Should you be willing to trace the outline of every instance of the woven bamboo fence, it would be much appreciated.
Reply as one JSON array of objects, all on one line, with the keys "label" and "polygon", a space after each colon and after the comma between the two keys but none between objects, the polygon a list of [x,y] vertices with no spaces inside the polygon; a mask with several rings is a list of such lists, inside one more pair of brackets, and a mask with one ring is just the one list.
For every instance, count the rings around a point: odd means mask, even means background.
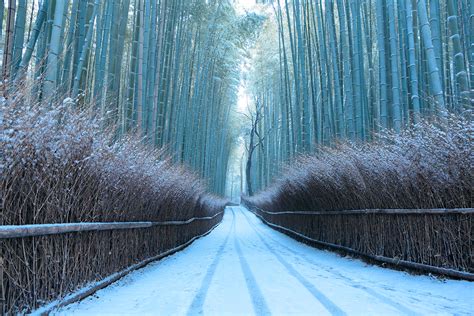
[{"label": "woven bamboo fence", "polygon": [[352,254],[373,261],[401,268],[406,268],[461,279],[474,280],[474,209],[392,210],[356,210],[325,212],[270,212],[248,205],[250,209],[268,225],[290,236],[312,245]]},{"label": "woven bamboo fence", "polygon": [[[184,221],[147,222],[78,223],[30,225],[0,226],[0,313],[7,314],[25,313],[45,305],[49,302],[56,301],[51,307],[65,305],[61,299],[68,295],[67,304],[91,294],[134,269],[138,268],[151,261],[172,253],[186,246],[198,237],[210,232],[222,220],[223,211],[212,216],[192,218]],[[98,284],[82,294],[70,296],[71,293],[93,282]],[[99,281],[109,277],[105,283]]]}]

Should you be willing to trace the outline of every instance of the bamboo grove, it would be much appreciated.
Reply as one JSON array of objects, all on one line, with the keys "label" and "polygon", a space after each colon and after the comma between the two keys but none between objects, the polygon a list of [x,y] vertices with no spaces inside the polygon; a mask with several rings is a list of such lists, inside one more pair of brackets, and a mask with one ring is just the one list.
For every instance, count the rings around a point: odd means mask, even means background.
[{"label": "bamboo grove", "polygon": [[355,141],[370,141],[374,133],[387,128],[397,132],[428,117],[445,117],[448,111],[468,116],[472,110],[474,77],[474,2],[466,0],[274,0],[251,60],[252,65],[247,82],[256,104],[252,111],[262,111],[258,129],[261,145],[255,152],[252,174],[253,187],[260,189],[268,184],[278,171],[277,166],[301,153],[316,152],[320,146],[330,146],[344,139]]},{"label": "bamboo grove", "polygon": [[122,0],[110,1],[88,0],[7,0],[1,0],[0,5],[0,35],[3,50],[2,71],[2,94],[7,99],[16,90],[23,89],[24,104],[52,104],[63,101],[100,119],[104,129],[114,129],[118,138],[128,133],[139,134],[144,143],[154,147],[165,147],[178,163],[186,163],[210,182],[208,187],[219,194],[224,191],[228,157],[233,136],[230,129],[230,108],[235,102],[239,75],[238,68],[241,51],[257,20],[253,15],[237,16],[230,1],[182,0]]}]

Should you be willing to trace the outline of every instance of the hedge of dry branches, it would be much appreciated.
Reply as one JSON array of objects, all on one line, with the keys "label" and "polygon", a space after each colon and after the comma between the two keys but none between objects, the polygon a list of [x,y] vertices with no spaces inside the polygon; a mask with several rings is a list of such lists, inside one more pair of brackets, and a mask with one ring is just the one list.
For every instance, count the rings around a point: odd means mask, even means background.
[{"label": "hedge of dry branches", "polygon": [[[114,135],[101,132],[100,122],[90,119],[87,113],[78,114],[72,111],[68,102],[50,109],[44,106],[27,107],[19,102],[2,100],[0,111],[0,186],[1,202],[0,225],[16,225],[50,223],[125,221],[151,221],[184,220],[194,217],[214,215],[222,210],[226,201],[207,194],[205,184],[192,172],[181,166],[173,165],[163,152],[151,151],[132,139],[115,142]],[[5,295],[7,312],[28,311],[48,301],[59,297],[91,281],[99,279],[139,261],[180,245],[194,236],[204,233],[221,219],[220,215],[211,221],[196,221],[188,225],[172,227],[157,227],[121,231],[87,232],[50,236],[0,240],[0,258],[2,262],[0,280],[0,300]]]},{"label": "hedge of dry branches", "polygon": [[[279,180],[265,190],[252,197],[243,197],[244,203],[251,208],[274,212],[316,211],[324,213],[319,215],[271,214],[260,213],[269,222],[295,231],[313,239],[347,247],[366,254],[382,256],[466,271],[474,272],[474,214],[424,214],[424,209],[449,208],[472,208],[474,203],[474,158],[472,142],[474,134],[474,122],[459,117],[451,116],[443,122],[423,122],[399,135],[388,132],[377,135],[377,140],[369,144],[342,144],[335,148],[328,148],[313,156],[305,156],[288,165]],[[323,215],[327,212],[364,209],[419,209],[420,214],[359,214]]]},{"label": "hedge of dry branches", "polygon": [[246,198],[249,203],[265,210],[274,211],[327,211],[361,209],[422,209],[445,208],[472,208],[474,204],[474,156],[473,151],[474,121],[450,115],[444,122],[423,122],[399,135],[387,132],[376,135],[376,140],[366,144],[345,143],[333,148],[322,149],[317,155],[303,156],[285,167],[284,172],[275,183],[265,190],[252,197]]},{"label": "hedge of dry branches", "polygon": [[423,213],[422,209],[418,214],[392,214],[376,213],[311,215],[287,214],[266,214],[257,210],[258,214],[270,223],[287,228],[315,240],[346,247],[370,256],[379,256],[439,267],[474,273],[474,213],[461,214]]},{"label": "hedge of dry branches", "polygon": [[2,250],[5,305],[5,313],[10,314],[29,311],[36,308],[48,302],[62,297],[86,285],[90,282],[97,281],[139,262],[185,243],[195,236],[203,234],[220,221],[223,216],[219,216],[209,221],[196,221],[186,226],[156,226],[151,228],[111,231],[96,231],[14,239],[6,239],[0,240],[0,246]]}]

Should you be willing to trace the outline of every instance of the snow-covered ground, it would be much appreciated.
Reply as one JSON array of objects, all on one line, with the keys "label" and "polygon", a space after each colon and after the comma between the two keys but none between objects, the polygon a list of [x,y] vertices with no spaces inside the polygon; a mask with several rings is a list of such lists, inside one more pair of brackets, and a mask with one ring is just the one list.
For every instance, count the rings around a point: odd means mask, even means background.
[{"label": "snow-covered ground", "polygon": [[333,253],[311,248],[265,226],[259,219],[242,207],[228,207],[222,224],[207,236],[195,242],[185,250],[130,274],[114,284],[98,292],[94,296],[60,310],[57,314],[92,314],[217,315],[235,314],[314,315],[337,314],[364,315],[459,314],[474,315],[474,283],[463,281],[442,281],[426,276],[416,276],[367,264],[350,258],[343,258]]}]

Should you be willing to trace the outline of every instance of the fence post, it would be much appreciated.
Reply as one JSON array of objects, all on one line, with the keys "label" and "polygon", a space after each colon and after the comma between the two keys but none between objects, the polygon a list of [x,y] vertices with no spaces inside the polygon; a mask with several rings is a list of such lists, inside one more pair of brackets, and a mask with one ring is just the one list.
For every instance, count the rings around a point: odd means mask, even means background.
[{"label": "fence post", "polygon": [[6,304],[5,299],[5,290],[4,286],[3,269],[4,269],[3,264],[3,259],[0,255],[0,312],[2,316],[6,314],[5,308]]}]

